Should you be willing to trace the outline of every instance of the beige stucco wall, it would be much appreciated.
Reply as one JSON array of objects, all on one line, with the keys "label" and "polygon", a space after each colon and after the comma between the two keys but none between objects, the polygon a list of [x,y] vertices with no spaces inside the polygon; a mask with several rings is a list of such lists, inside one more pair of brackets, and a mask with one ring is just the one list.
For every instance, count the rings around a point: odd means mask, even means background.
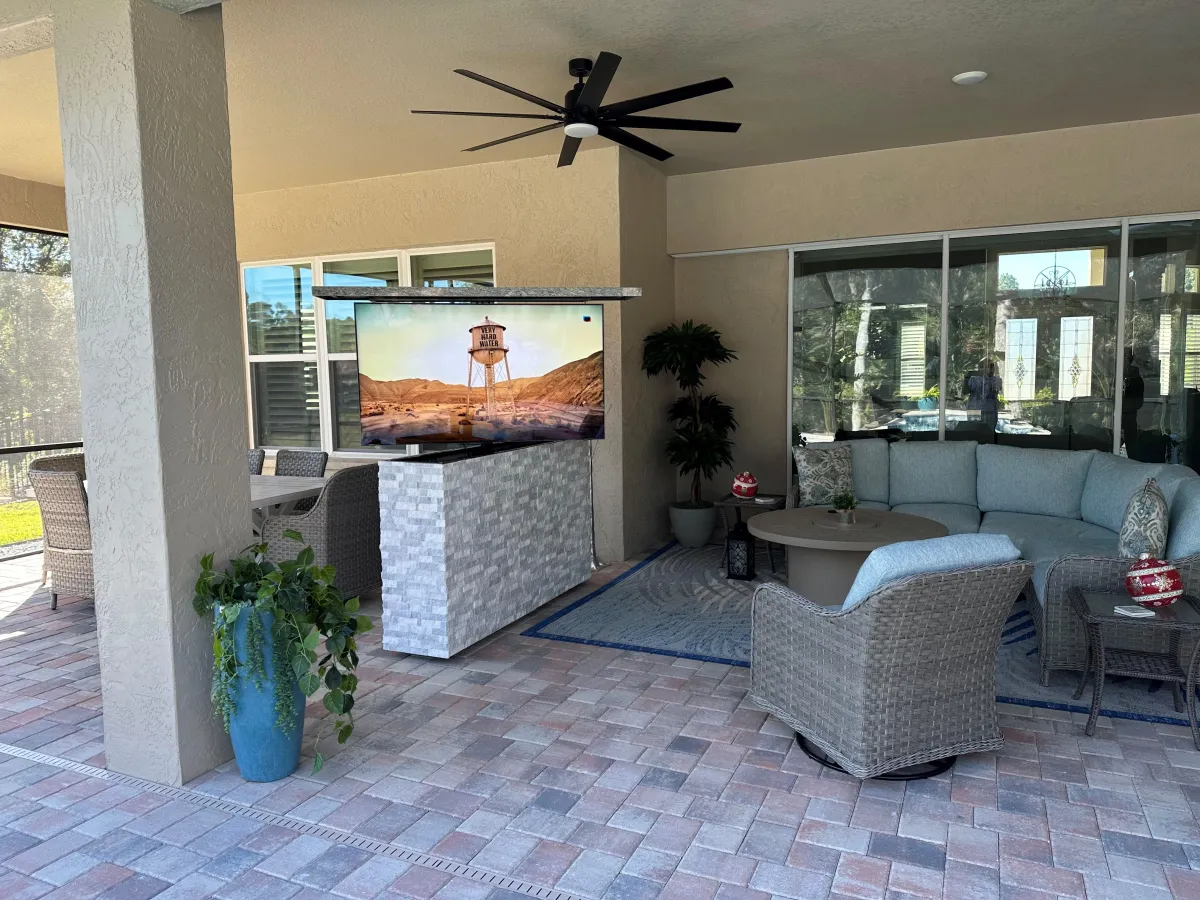
[{"label": "beige stucco wall", "polygon": [[666,251],[666,179],[660,171],[629,151],[621,150],[619,173],[621,283],[643,288],[642,300],[623,304],[621,311],[622,408],[624,412],[622,434],[624,533],[626,546],[632,551],[642,550],[668,535],[667,505],[675,499],[673,468],[665,461],[664,446],[669,432],[664,413],[673,395],[669,378],[649,379],[641,369],[643,337],[674,320],[674,266]]},{"label": "beige stucco wall", "polygon": [[[622,283],[617,147],[580,152],[571,168],[556,168],[556,157],[545,157],[235,196],[238,254],[242,262],[319,255],[494,241],[497,283],[508,286],[614,286]],[[624,437],[621,380],[617,361],[622,355],[622,312],[619,303],[606,304],[606,439],[595,444],[595,496],[597,548],[603,560],[619,560],[642,547],[626,543],[626,509],[623,503]]]},{"label": "beige stucco wall", "polygon": [[[787,363],[789,348],[787,301],[788,255],[784,250],[758,253],[676,259],[675,264],[675,291],[676,319],[708,323],[722,333],[725,344],[737,352],[739,359],[710,369],[704,389],[714,391],[733,407],[738,424],[734,437],[734,471],[750,470],[758,478],[762,492],[783,492],[787,475],[786,439]],[[728,492],[733,472],[722,472],[714,482],[705,486],[705,497],[712,500]],[[688,482],[679,481],[679,498],[686,497]]]},{"label": "beige stucco wall", "polygon": [[67,231],[65,192],[62,187],[0,175],[0,224],[60,232]]},{"label": "beige stucco wall", "polygon": [[1200,210],[1200,178],[1197,174],[1197,155],[1200,144],[1200,114],[897,149],[668,178],[669,248],[672,253],[727,249],[870,236]]}]

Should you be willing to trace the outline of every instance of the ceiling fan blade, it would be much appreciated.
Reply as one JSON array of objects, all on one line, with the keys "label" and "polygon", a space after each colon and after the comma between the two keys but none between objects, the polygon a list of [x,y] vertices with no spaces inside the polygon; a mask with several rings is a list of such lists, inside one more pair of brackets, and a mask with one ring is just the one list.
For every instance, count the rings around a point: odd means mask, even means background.
[{"label": "ceiling fan blade", "polygon": [[435,110],[415,110],[410,110],[410,114],[459,116],[486,117],[527,119],[560,120],[559,116],[544,114],[526,114],[487,112]]},{"label": "ceiling fan blade", "polygon": [[629,114],[732,88],[734,84],[727,78],[723,77],[632,99],[619,102],[600,108],[601,115],[608,118]]},{"label": "ceiling fan blade", "polygon": [[600,109],[604,97],[615,75],[622,58],[618,55],[602,51],[597,58],[581,92],[575,102],[575,109],[583,107],[593,112]]},{"label": "ceiling fan blade", "polygon": [[611,123],[616,126],[627,128],[643,128],[690,131],[723,132],[729,133],[738,132],[741,123],[719,121],[699,120],[630,115],[618,117]]},{"label": "ceiling fan blade", "polygon": [[600,125],[599,134],[608,139],[659,161],[664,161],[671,158],[673,154],[653,144],[612,125]]},{"label": "ceiling fan blade", "polygon": [[564,107],[518,89],[465,69],[454,69],[456,73],[520,98],[554,112],[561,113],[567,112]]},{"label": "ceiling fan blade", "polygon": [[565,135],[557,166],[562,167],[571,165],[582,141],[580,138],[575,138]]},{"label": "ceiling fan blade", "polygon": [[465,148],[463,152],[471,152],[476,151],[548,131],[561,127],[561,123],[555,121],[555,123],[543,126],[478,145],[473,147]]}]

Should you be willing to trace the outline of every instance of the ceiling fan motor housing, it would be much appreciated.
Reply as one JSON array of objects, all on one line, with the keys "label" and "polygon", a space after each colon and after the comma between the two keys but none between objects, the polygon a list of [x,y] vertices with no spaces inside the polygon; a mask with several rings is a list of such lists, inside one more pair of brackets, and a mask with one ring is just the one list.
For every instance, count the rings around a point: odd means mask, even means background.
[{"label": "ceiling fan motor housing", "polygon": [[574,58],[569,61],[568,66],[569,74],[573,77],[582,79],[586,77],[591,71],[593,67],[593,61],[587,58]]}]

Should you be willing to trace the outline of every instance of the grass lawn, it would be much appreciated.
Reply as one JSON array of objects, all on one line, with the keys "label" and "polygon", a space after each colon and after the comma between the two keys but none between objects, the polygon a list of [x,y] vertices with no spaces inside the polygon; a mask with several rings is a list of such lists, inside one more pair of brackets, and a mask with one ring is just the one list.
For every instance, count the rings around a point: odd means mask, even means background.
[{"label": "grass lawn", "polygon": [[0,505],[0,546],[38,538],[42,536],[42,527],[39,510],[35,500],[14,502]]}]

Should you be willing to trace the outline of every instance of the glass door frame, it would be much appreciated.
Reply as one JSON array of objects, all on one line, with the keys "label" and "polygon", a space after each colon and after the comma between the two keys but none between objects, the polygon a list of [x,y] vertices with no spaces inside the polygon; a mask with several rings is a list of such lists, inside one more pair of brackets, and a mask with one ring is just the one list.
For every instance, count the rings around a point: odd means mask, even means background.
[{"label": "glass door frame", "polygon": [[[793,414],[793,361],[795,352],[794,303],[796,254],[819,250],[861,247],[865,250],[876,246],[941,240],[942,247],[941,320],[938,441],[945,441],[949,334],[950,243],[953,239],[1028,234],[1094,228],[1120,228],[1115,384],[1123,385],[1129,263],[1129,238],[1131,225],[1164,223],[1200,219],[1200,211],[1177,213],[1118,217],[1025,225],[955,230],[825,241],[729,251],[739,253],[784,249],[788,250],[787,287],[788,359],[786,392],[785,445],[788,449],[786,478],[787,490],[790,497],[793,480],[791,457]],[[1123,391],[1117,390],[1114,397],[1114,423],[1121,422]],[[1120,428],[1114,426],[1112,453],[1120,452],[1122,436]],[[682,258],[694,255],[721,255],[721,251],[696,254],[678,254]]]}]

